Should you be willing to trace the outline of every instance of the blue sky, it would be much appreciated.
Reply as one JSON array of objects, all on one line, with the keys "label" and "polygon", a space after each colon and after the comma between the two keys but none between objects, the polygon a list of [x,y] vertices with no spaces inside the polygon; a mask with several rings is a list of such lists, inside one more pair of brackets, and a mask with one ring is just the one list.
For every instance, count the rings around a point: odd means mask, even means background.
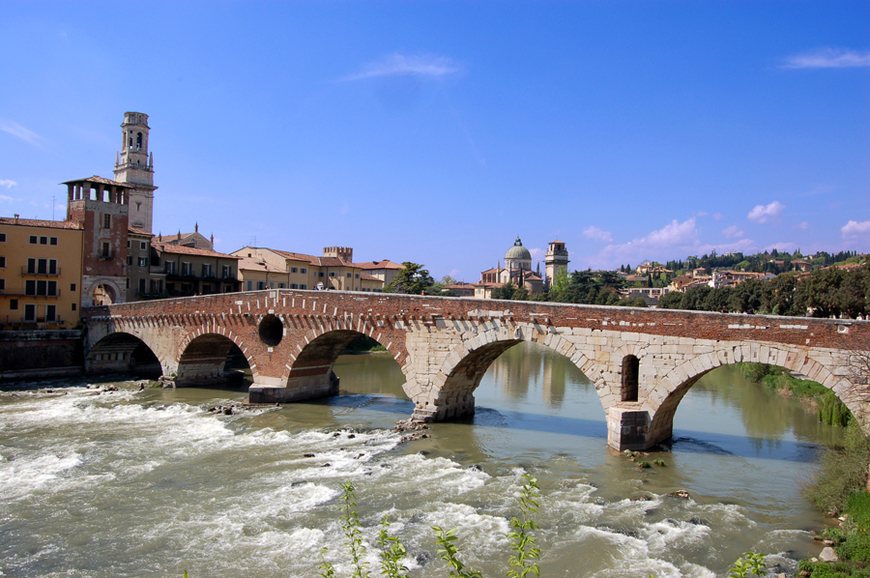
[{"label": "blue sky", "polygon": [[47,218],[63,216],[66,191],[58,183],[95,174],[111,178],[124,111],[148,113],[157,187],[153,232],[199,231],[214,234],[217,250],[229,252],[249,244],[320,255],[323,246],[352,246],[356,262],[383,259],[424,263],[436,278],[449,274],[469,282],[499,262],[518,234],[537,261],[553,239],[567,242],[572,269],[601,268],[734,250],[870,251],[870,2],[693,2],[219,2],[63,3],[6,0],[0,24],[0,215]]}]

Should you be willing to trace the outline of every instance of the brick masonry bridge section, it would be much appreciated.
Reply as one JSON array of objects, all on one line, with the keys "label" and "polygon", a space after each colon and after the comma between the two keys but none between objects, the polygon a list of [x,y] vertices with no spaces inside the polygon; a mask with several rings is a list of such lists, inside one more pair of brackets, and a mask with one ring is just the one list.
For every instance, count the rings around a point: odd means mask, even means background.
[{"label": "brick masonry bridge section", "polygon": [[492,361],[507,349],[523,341],[535,342],[568,357],[594,384],[606,416],[609,445],[617,449],[647,449],[672,437],[673,417],[682,398],[702,375],[721,365],[743,362],[769,363],[800,373],[834,391],[870,434],[870,388],[866,377],[855,372],[856,358],[866,354],[870,340],[870,322],[527,302],[283,289],[129,303],[86,309],[86,372],[132,370],[144,344],[158,358],[164,378],[181,387],[222,381],[228,354],[237,346],[247,359],[254,379],[248,393],[252,402],[292,402],[337,394],[338,381],[331,369],[342,350],[361,333],[375,339],[391,353],[407,378],[403,389],[414,403],[414,420],[437,421],[474,414],[474,391]]}]

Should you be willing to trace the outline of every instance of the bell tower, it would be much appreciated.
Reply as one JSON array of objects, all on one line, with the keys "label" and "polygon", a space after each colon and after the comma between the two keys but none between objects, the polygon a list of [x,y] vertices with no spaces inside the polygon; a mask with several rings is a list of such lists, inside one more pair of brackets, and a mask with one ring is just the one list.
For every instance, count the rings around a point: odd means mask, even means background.
[{"label": "bell tower", "polygon": [[128,195],[129,215],[129,226],[152,233],[153,198],[156,188],[153,184],[153,153],[148,152],[148,142],[149,136],[148,115],[136,112],[126,112],[122,126],[122,146],[120,154],[116,154],[116,161],[114,171],[115,181],[132,185]]},{"label": "bell tower", "polygon": [[556,275],[559,270],[567,270],[569,259],[569,253],[563,241],[553,241],[549,243],[548,250],[545,257],[546,277],[545,283],[548,287],[552,285]]}]

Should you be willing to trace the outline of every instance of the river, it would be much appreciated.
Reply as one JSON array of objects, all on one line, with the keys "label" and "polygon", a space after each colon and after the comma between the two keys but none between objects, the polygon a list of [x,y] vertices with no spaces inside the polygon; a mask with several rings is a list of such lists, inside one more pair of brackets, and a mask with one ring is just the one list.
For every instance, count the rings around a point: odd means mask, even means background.
[{"label": "river", "polygon": [[[721,577],[743,551],[757,550],[779,571],[794,571],[795,559],[818,552],[809,532],[827,523],[800,495],[801,483],[811,474],[820,444],[839,441],[842,429],[821,424],[798,403],[744,382],[738,369],[726,367],[711,372],[695,385],[677,409],[672,450],[642,458],[666,464],[645,469],[607,447],[604,414],[592,384],[568,359],[536,345],[521,344],[497,358],[476,392],[477,414],[466,422],[433,424],[426,439],[405,443],[390,428],[412,413],[413,405],[401,392],[402,372],[388,354],[344,356],[336,364],[343,394],[327,400],[225,414],[208,411],[211,407],[245,399],[244,389],[138,389],[136,381],[115,382],[118,392],[100,392],[108,383],[73,379],[7,385],[0,393],[0,576],[103,577],[146,576],[235,577],[317,577],[322,547],[342,577],[349,575],[338,511],[341,482],[353,482],[373,576],[380,575],[373,546],[384,513],[407,547],[413,577],[446,576],[430,527],[458,527],[460,556],[488,577],[504,576],[510,551],[506,537],[524,472],[536,477],[541,487],[538,540],[543,577]],[[689,499],[666,495],[676,490],[688,490]]]}]

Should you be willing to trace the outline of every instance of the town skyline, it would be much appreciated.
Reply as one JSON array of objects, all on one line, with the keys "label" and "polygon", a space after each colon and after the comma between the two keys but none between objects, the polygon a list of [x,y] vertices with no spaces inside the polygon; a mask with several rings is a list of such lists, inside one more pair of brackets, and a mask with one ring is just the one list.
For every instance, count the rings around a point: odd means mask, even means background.
[{"label": "town skyline", "polygon": [[[377,15],[360,4],[217,6],[207,23],[199,21],[197,4],[153,4],[128,25],[129,11],[113,5],[12,4],[0,28],[4,50],[22,56],[0,63],[6,87],[0,101],[0,215],[46,219],[65,217],[64,181],[97,175],[111,179],[120,114],[133,110],[149,115],[155,171],[154,235],[199,230],[215,236],[215,249],[227,254],[249,244],[317,255],[324,246],[352,246],[360,261],[422,262],[436,279],[446,275],[471,282],[500,261],[518,234],[536,262],[542,261],[549,241],[562,240],[570,252],[570,270],[594,269],[728,251],[870,251],[870,6],[847,2],[808,2],[796,7],[764,2],[750,4],[510,4],[505,6],[383,3]],[[90,34],[95,28],[126,30],[135,47],[113,34]]]}]

